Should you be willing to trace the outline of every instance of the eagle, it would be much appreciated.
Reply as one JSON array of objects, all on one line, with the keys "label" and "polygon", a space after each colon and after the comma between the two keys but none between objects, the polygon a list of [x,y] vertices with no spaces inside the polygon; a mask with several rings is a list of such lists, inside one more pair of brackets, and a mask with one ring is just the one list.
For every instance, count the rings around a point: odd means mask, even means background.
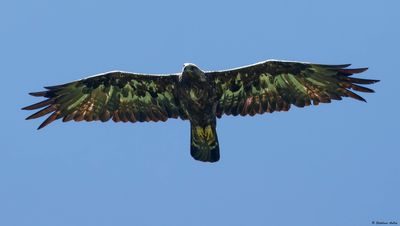
[{"label": "eagle", "polygon": [[368,68],[348,68],[351,64],[333,65],[288,61],[268,60],[250,65],[227,70],[215,71],[204,71],[194,64],[190,63],[184,63],[182,73],[153,75],[120,71],[111,71],[60,85],[44,87],[45,91],[28,93],[33,96],[47,98],[41,102],[22,108],[24,110],[39,110],[25,119],[35,119],[50,114],[37,129],[41,129],[57,119],[64,121],[98,121],[105,122],[111,119],[115,122],[164,122],[170,118],[178,118],[190,121],[190,149],[191,155],[194,159],[205,162],[217,162],[220,158],[219,144],[216,129],[217,119],[224,115],[243,116],[270,113],[277,111],[288,111],[292,105],[302,107],[327,103],[347,97],[366,102],[364,98],[352,91],[372,93],[374,90],[361,86],[378,82],[378,80],[350,77],[354,74],[364,72]]}]

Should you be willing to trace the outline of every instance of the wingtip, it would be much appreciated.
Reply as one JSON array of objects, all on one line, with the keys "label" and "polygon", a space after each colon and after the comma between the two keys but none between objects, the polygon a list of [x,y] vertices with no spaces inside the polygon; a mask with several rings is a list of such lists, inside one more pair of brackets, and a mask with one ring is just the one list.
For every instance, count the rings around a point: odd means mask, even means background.
[{"label": "wingtip", "polygon": [[28,93],[29,95],[37,97],[44,96],[46,95],[48,91],[41,91],[37,92],[30,92]]},{"label": "wingtip", "polygon": [[353,96],[353,98],[363,102],[367,103],[367,102],[363,97],[359,96],[355,98]]},{"label": "wingtip", "polygon": [[38,131],[45,127],[47,125],[43,125],[41,124],[37,129]]},{"label": "wingtip", "polygon": [[315,64],[315,65],[327,68],[338,69],[344,69],[352,65],[353,64],[336,64],[338,65],[334,64]]},{"label": "wingtip", "polygon": [[37,129],[38,130],[42,129],[43,128],[49,124],[54,120],[50,119],[51,115],[50,117],[46,119],[43,123],[41,123]]},{"label": "wingtip", "polygon": [[339,72],[345,73],[350,75],[352,74],[356,74],[364,72],[369,69],[367,68],[369,67],[366,67],[362,68],[353,68],[349,69],[347,68],[339,69]]},{"label": "wingtip", "polygon": [[365,100],[362,96],[360,100],[360,101],[364,101],[363,102],[367,103],[366,98]]},{"label": "wingtip", "polygon": [[359,72],[355,72],[357,73],[361,73],[366,71],[370,68],[366,67],[362,67],[364,68],[358,68]]},{"label": "wingtip", "polygon": [[346,68],[352,65],[353,64],[344,64],[340,65],[336,65],[336,67]]}]

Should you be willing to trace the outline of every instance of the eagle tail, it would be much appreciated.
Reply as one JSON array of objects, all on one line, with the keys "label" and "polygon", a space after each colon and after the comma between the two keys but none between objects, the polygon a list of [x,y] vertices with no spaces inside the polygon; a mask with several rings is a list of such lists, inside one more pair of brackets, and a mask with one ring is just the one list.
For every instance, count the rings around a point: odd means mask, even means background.
[{"label": "eagle tail", "polygon": [[195,125],[191,122],[191,155],[194,159],[205,162],[215,162],[220,159],[218,138],[216,131],[216,126],[214,122],[214,124],[200,125]]}]

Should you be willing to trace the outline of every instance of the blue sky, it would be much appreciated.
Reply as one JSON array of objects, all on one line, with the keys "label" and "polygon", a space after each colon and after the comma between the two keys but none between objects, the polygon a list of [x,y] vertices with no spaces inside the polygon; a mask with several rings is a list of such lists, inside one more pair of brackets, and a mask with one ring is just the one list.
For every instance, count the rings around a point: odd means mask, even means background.
[{"label": "blue sky", "polygon": [[[0,225],[39,225],[43,226],[84,225],[176,225],[234,225],[371,225],[372,221],[400,221],[400,164],[398,86],[400,79],[398,70],[400,5],[399,1],[244,1],[240,2],[203,0],[195,2],[172,1],[1,1],[0,6],[0,51],[2,107],[0,120],[2,127],[0,142]],[[301,109],[293,107],[290,112],[268,114],[252,117],[225,117],[218,121],[218,131],[221,148],[221,161],[215,164],[205,164],[191,159],[189,149],[189,123],[181,120],[170,120],[164,123],[54,123],[40,131],[36,130],[41,120],[24,121],[29,114],[19,109],[40,99],[26,95],[31,91],[40,91],[44,85],[55,85],[110,70],[120,70],[151,73],[172,73],[180,71],[183,63],[192,61],[205,70],[225,69],[249,64],[270,58],[335,64],[352,63],[354,67],[370,67],[361,77],[382,80],[370,87],[377,93],[364,95],[368,104],[347,99],[323,105]]]}]

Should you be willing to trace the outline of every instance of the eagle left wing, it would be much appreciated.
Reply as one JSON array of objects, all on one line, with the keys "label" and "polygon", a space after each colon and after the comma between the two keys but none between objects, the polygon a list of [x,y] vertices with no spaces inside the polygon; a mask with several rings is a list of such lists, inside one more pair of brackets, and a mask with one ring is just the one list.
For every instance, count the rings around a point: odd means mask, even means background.
[{"label": "eagle left wing", "polygon": [[309,106],[311,102],[315,105],[322,103],[330,103],[332,99],[336,100],[340,100],[344,97],[350,97],[358,100],[365,101],[362,97],[351,91],[352,90],[363,92],[374,92],[373,90],[357,84],[372,84],[380,80],[373,80],[349,77],[354,74],[364,72],[367,68],[348,69],[349,64],[343,65],[325,65],[296,62],[290,62],[269,60],[267,61],[244,67],[223,71],[208,72],[206,73],[209,78],[215,85],[219,99],[216,115],[220,118],[223,114],[230,115],[252,115],[276,111],[288,111],[292,104],[299,107]]},{"label": "eagle left wing", "polygon": [[94,121],[99,120],[103,122],[107,121],[112,118],[116,122],[121,122],[165,121],[169,118],[179,118],[186,119],[186,115],[182,111],[177,97],[176,90],[178,79],[178,75],[148,75],[118,71],[114,71],[56,86],[46,87],[46,91],[29,93],[33,96],[41,96],[47,98],[46,100],[23,108],[25,110],[34,110],[43,108],[26,119],[34,119],[52,113],[39,127],[38,130],[42,128],[55,120],[62,118],[64,122],[72,120],[77,121]]}]

